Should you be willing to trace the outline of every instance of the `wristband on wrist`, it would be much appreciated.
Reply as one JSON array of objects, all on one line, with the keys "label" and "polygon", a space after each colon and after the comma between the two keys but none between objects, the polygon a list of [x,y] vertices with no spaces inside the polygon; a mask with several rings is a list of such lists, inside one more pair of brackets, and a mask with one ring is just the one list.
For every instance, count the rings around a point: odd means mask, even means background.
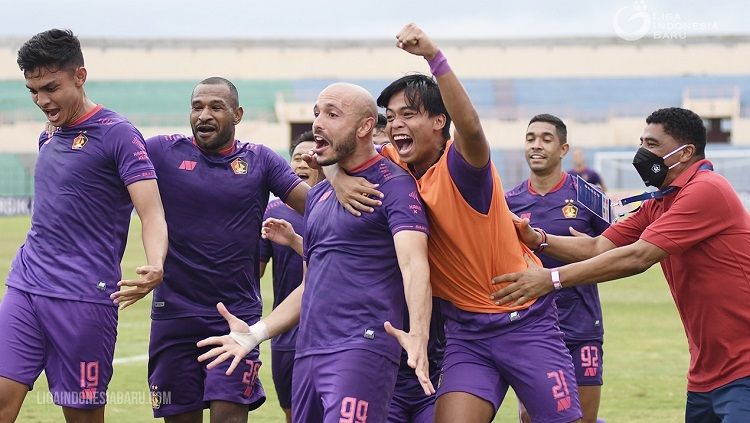
[{"label": "wristband on wrist", "polygon": [[438,51],[432,59],[428,60],[428,65],[429,63],[431,73],[436,77],[439,77],[451,71],[450,65],[449,65],[447,60],[442,51],[438,50]]},{"label": "wristband on wrist", "polygon": [[268,329],[264,321],[259,321],[248,328],[248,332],[239,332],[231,331],[229,335],[233,339],[244,348],[252,349],[269,338]]},{"label": "wristband on wrist", "polygon": [[551,277],[553,286],[555,290],[560,290],[563,288],[560,279],[559,268],[553,268],[555,269],[551,269]]},{"label": "wristband on wrist", "polygon": [[547,240],[548,240],[546,231],[545,231],[541,228],[531,228],[542,236],[542,240],[538,246],[532,250],[535,253],[541,253],[548,245]]}]

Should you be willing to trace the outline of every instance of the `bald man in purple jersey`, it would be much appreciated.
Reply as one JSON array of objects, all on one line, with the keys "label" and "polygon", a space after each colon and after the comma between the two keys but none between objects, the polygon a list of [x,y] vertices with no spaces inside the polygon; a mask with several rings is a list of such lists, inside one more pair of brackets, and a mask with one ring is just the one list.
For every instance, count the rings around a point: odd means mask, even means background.
[{"label": "bald man in purple jersey", "polygon": [[[565,236],[570,234],[570,228],[590,236],[598,236],[609,226],[605,222],[587,209],[576,204],[576,188],[574,184],[574,176],[562,171],[562,160],[569,150],[566,124],[557,117],[546,113],[532,117],[527,129],[524,153],[531,173],[529,178],[505,194],[510,210],[519,216],[530,219],[533,225],[551,234]],[[601,306],[596,285],[585,285],[559,290],[554,297],[558,311],[559,324],[564,336],[564,341],[572,357],[582,410],[584,423],[596,423],[601,393],[603,362],[603,326]],[[565,263],[546,256],[541,250],[538,255],[546,268],[555,268]],[[532,420],[522,408],[522,421],[527,422]]]},{"label": "bald man in purple jersey", "polygon": [[169,402],[156,402],[152,404],[155,417],[163,417],[167,423],[202,422],[203,408],[209,408],[212,422],[247,422],[249,412],[265,402],[265,394],[257,376],[261,364],[258,348],[252,349],[243,356],[238,371],[231,376],[225,375],[226,367],[207,369],[196,360],[201,351],[195,347],[197,341],[212,334],[225,331],[226,323],[216,312],[215,304],[224,300],[245,323],[254,324],[260,319],[262,307],[259,279],[259,245],[261,221],[271,192],[301,214],[309,188],[279,155],[264,146],[235,140],[235,126],[242,120],[243,112],[236,87],[225,78],[213,77],[201,81],[192,92],[190,120],[193,137],[179,135],[159,136],[149,139],[146,143],[157,173],[169,229],[169,253],[165,263],[164,284],[154,292],[149,359],[149,387],[157,395],[169,391]]},{"label": "bald man in purple jersey", "polygon": [[[329,86],[320,94],[314,108],[316,118],[313,124],[315,134],[317,162],[324,166],[336,163],[346,171],[374,182],[385,195],[382,206],[358,218],[351,216],[338,202],[329,183],[325,181],[314,187],[308,197],[305,218],[304,254],[307,271],[304,282],[267,317],[257,324],[250,326],[230,314],[222,304],[217,307],[230,324],[230,334],[200,341],[199,346],[218,345],[198,359],[205,360],[217,357],[210,368],[232,357],[231,372],[244,354],[259,343],[290,328],[299,321],[293,382],[293,422],[385,422],[390,399],[394,389],[400,354],[399,343],[405,348],[426,394],[435,393],[429,378],[426,350],[431,306],[427,254],[427,222],[414,180],[396,165],[378,155],[372,142],[372,133],[377,117],[377,108],[371,95],[359,86],[339,83]],[[407,333],[394,328],[402,327],[404,304],[408,306],[411,330]]]},{"label": "bald man in purple jersey", "polygon": [[[8,290],[0,305],[0,423],[14,421],[27,393],[44,369],[54,403],[62,407],[67,422],[103,422],[108,386],[112,373],[119,304],[123,308],[139,300],[161,282],[167,246],[167,229],[153,166],[148,156],[141,133],[122,116],[93,102],[84,91],[87,74],[79,41],[71,31],[54,29],[37,34],[25,43],[18,52],[18,62],[33,100],[45,115],[54,132],[41,134],[35,172],[35,200],[30,229],[12,264],[7,281]],[[139,267],[137,280],[121,281],[120,263],[124,252],[133,205],[141,219],[143,244],[148,265]],[[133,288],[120,291],[120,285]]]}]

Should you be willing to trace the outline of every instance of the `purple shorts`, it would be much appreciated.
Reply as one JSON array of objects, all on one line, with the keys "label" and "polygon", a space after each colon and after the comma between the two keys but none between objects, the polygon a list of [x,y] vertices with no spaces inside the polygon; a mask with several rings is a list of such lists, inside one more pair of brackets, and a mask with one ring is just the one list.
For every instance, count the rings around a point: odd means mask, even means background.
[{"label": "purple shorts", "polygon": [[535,423],[566,423],[582,418],[572,362],[557,323],[555,307],[550,307],[542,313],[532,318],[518,320],[509,330],[486,339],[465,340],[448,338],[445,353],[438,397],[450,392],[466,392],[490,402],[497,411],[510,385],[513,389]]},{"label": "purple shorts", "polygon": [[[414,373],[407,378],[400,374],[396,382],[396,387],[389,408],[387,423],[432,423],[434,414],[435,395],[426,396]],[[437,386],[437,378],[433,377],[433,384]]]},{"label": "purple shorts", "polygon": [[294,365],[295,350],[284,350],[280,351],[272,349],[272,354],[271,363],[272,377],[280,406],[284,409],[292,409],[292,373]]},{"label": "purple shorts", "polygon": [[[228,325],[222,317],[197,317],[152,320],[149,350],[148,381],[153,398],[161,399],[152,403],[153,413],[156,418],[176,415],[208,408],[211,401],[218,400],[248,405],[249,410],[256,409],[266,401],[265,393],[257,374],[262,364],[257,347],[245,357],[230,376],[224,375],[232,360],[227,360],[216,368],[207,371],[205,363],[198,363],[197,357],[211,348],[196,348],[196,342],[207,337],[228,333]],[[258,316],[248,317],[239,317],[251,325],[258,321]]]},{"label": "purple shorts", "polygon": [[0,376],[27,385],[32,389],[35,381],[44,369],[54,403],[61,406],[79,409],[94,409],[106,405],[107,388],[113,373],[112,363],[117,331],[117,307],[85,302],[66,300],[43,296],[8,287],[5,296],[0,304]]},{"label": "purple shorts", "polygon": [[354,349],[328,354],[323,354],[300,357],[295,360],[293,379],[293,422],[305,423],[312,422],[335,423],[385,423],[388,413],[389,403],[393,394],[398,370],[398,365],[385,357],[367,350]]},{"label": "purple shorts", "polygon": [[575,370],[576,379],[579,386],[599,386],[603,385],[603,354],[602,341],[587,341],[578,343],[568,343],[567,346],[570,352]]}]

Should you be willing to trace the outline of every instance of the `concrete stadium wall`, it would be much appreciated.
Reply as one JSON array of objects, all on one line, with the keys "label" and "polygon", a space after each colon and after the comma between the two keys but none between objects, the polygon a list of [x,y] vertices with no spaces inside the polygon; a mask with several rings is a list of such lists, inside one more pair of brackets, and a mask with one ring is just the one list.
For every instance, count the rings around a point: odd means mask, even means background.
[{"label": "concrete stadium wall", "polygon": [[[141,80],[152,79],[197,80],[214,74],[236,79],[323,78],[347,79],[364,78],[391,78],[413,71],[427,71],[427,65],[415,57],[398,50],[391,41],[325,40],[265,40],[132,40],[128,41],[83,39],[85,62],[92,78],[115,80]],[[690,37],[683,40],[643,40],[628,42],[613,38],[515,40],[437,40],[449,59],[453,68],[464,78],[594,77],[619,76],[661,76],[695,74],[728,75],[750,73],[750,36],[724,36],[720,37]],[[16,63],[16,52],[24,40],[0,39],[0,79],[22,79]]]}]

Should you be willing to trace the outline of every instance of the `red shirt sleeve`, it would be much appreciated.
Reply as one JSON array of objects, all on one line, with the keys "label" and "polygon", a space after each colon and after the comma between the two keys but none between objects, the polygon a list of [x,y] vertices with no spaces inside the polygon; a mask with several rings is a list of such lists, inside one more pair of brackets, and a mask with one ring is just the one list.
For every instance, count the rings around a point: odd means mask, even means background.
[{"label": "red shirt sleeve", "polygon": [[642,205],[640,209],[626,219],[618,222],[612,225],[601,234],[619,247],[631,244],[638,240],[650,222],[651,208],[652,204],[647,203]]},{"label": "red shirt sleeve", "polygon": [[737,217],[732,215],[727,196],[735,194],[727,191],[727,187],[709,180],[699,180],[686,185],[678,194],[670,208],[646,228],[641,238],[659,247],[671,254],[681,253],[703,240],[709,238],[726,229],[736,221]]}]

